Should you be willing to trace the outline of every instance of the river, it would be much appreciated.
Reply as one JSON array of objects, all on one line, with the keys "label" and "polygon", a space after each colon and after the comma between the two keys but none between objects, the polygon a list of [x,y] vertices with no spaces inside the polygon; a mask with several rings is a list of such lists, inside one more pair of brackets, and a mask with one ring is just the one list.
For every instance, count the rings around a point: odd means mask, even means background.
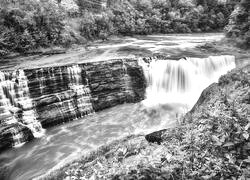
[{"label": "river", "polygon": [[[193,58],[190,53],[190,58],[180,61],[164,61],[153,63],[149,69],[144,68],[149,83],[147,89],[146,100],[140,103],[121,105],[95,113],[81,119],[47,129],[45,135],[41,138],[36,139],[18,148],[14,148],[0,153],[0,179],[13,180],[26,180],[44,174],[56,166],[59,166],[73,159],[113,140],[121,138],[131,134],[145,134],[153,131],[172,127],[177,125],[179,120],[184,113],[188,111],[197,100],[202,90],[211,83],[216,81],[220,75],[235,67],[234,57],[215,57],[204,59]],[[57,55],[50,57],[44,57],[27,61],[15,59],[11,64],[6,63],[4,69],[21,68],[25,67],[28,68],[68,64],[70,59],[70,63],[78,63],[88,61],[95,61],[109,59],[134,57],[144,55],[151,55],[155,53],[164,53],[168,52],[169,57],[174,57],[181,56],[181,52],[190,50],[196,46],[222,38],[222,34],[197,34],[195,35],[157,35],[132,37],[127,37],[123,39],[118,38],[108,42],[91,45],[88,50],[80,50],[76,53],[72,52],[64,55]],[[182,57],[187,57],[188,54],[182,54]],[[160,95],[160,99],[156,98],[156,94]],[[165,71],[170,75],[164,76]],[[191,97],[193,103],[189,103]],[[162,97],[164,97],[164,101],[161,101]],[[186,101],[184,97],[188,97]]]}]

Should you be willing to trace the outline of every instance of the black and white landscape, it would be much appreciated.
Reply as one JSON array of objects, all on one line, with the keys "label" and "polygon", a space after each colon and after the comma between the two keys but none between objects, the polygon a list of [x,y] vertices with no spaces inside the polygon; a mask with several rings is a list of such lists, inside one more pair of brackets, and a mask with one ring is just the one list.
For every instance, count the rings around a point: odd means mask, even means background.
[{"label": "black and white landscape", "polygon": [[144,180],[207,179],[218,180],[235,179],[243,180],[250,179],[250,20],[250,0],[1,0],[0,5],[0,180],[7,180],[104,180],[108,179],[119,180]]}]

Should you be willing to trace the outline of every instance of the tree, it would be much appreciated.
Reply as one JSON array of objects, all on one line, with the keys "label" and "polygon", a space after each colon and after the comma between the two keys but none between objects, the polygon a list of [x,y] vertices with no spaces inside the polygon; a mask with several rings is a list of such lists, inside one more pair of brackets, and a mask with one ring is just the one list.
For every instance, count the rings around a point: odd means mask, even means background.
[{"label": "tree", "polygon": [[227,33],[227,36],[231,38],[237,38],[238,45],[242,46],[246,48],[250,48],[250,12],[249,14],[250,8],[250,2],[247,0],[242,0],[239,4],[235,9],[232,14],[231,14],[229,23],[227,27],[225,28]]}]

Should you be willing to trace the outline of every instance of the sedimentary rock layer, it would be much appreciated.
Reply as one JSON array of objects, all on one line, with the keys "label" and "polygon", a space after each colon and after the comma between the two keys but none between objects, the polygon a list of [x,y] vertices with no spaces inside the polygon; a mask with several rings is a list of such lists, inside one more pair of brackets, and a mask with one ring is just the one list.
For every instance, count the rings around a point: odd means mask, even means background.
[{"label": "sedimentary rock layer", "polygon": [[[19,74],[15,72],[8,72],[8,79],[6,79],[6,73],[2,73],[2,77],[0,89],[1,90],[0,103],[1,108],[0,113],[0,129],[1,149],[15,145],[13,141],[17,134],[21,134],[18,142],[24,142],[33,138],[35,128],[28,126],[27,118],[30,122],[38,122],[45,128],[58,124],[80,118],[93,112],[97,111],[120,104],[128,102],[137,102],[143,99],[145,94],[146,84],[142,68],[138,64],[137,60],[127,59],[125,60],[113,60],[102,62],[86,63],[75,65],[55,67],[51,67],[23,70],[22,79],[25,79],[25,89],[21,88]],[[29,101],[28,105],[23,101],[18,100],[20,94],[26,94],[21,96],[22,100],[24,98]],[[6,89],[6,85],[11,84],[11,89],[8,85]],[[30,131],[31,133],[26,133]]]}]

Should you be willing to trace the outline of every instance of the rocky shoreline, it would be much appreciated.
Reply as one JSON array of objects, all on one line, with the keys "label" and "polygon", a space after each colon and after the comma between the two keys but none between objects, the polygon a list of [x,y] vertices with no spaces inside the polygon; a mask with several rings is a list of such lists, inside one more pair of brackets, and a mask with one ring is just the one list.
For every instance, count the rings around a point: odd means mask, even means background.
[{"label": "rocky shoreline", "polygon": [[229,179],[246,179],[250,178],[250,141],[249,137],[250,133],[250,65],[236,69],[221,77],[218,83],[214,83],[205,89],[194,107],[185,116],[181,125],[175,128],[153,133],[146,136],[131,136],[104,146],[93,152],[76,160],[57,170],[51,172],[36,179],[66,179],[112,179],[116,180],[121,179]]}]

